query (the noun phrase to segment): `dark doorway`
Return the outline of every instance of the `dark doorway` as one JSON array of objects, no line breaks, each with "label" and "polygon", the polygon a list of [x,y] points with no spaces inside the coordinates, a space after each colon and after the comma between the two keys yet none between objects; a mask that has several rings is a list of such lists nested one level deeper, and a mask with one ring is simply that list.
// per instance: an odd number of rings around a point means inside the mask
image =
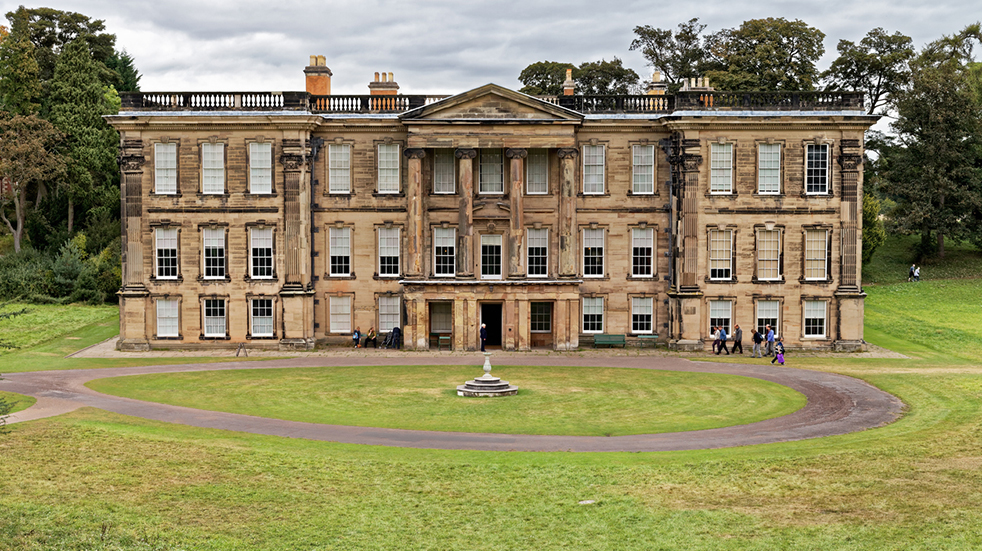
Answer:
[{"label": "dark doorway", "polygon": [[498,303],[487,303],[481,305],[481,319],[482,323],[486,324],[487,336],[486,347],[501,347],[502,343],[502,304]]}]

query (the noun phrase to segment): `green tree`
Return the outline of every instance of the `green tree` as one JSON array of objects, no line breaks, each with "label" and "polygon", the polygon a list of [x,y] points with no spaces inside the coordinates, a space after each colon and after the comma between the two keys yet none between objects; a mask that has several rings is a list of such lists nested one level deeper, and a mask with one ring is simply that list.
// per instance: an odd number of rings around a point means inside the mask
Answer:
[{"label": "green tree", "polygon": [[117,91],[122,92],[135,92],[140,90],[139,86],[139,82],[142,76],[135,67],[134,60],[125,50],[115,52],[113,56],[106,61],[107,67],[119,75],[119,83],[116,87]]},{"label": "green tree", "polygon": [[669,85],[669,92],[678,91],[685,79],[702,76],[700,72],[706,64],[707,55],[702,34],[707,25],[700,24],[697,17],[679,24],[677,30],[654,28],[647,25],[634,27],[635,37],[630,46],[631,51],[640,50],[650,67],[660,72]]},{"label": "green tree", "polygon": [[[30,38],[34,45],[42,82],[46,82],[53,78],[58,57],[65,46],[79,38],[83,39],[89,48],[93,59],[104,65],[111,58],[115,55],[115,35],[105,33],[104,20],[93,20],[86,15],[49,8],[26,8],[22,6],[15,12],[8,13],[7,17],[13,22],[12,15],[24,11],[27,18]],[[115,84],[108,72],[103,74],[107,79],[106,84]]]},{"label": "green tree", "polygon": [[862,258],[863,265],[868,263],[877,249],[886,241],[886,234],[883,222],[880,218],[881,210],[881,205],[879,200],[874,193],[864,191],[863,198]]},{"label": "green tree", "polygon": [[107,98],[106,88],[99,79],[99,70],[85,42],[79,38],[67,45],[58,59],[51,85],[50,121],[66,136],[66,169],[62,187],[68,196],[68,209],[67,224],[69,233],[73,232],[75,217],[75,204],[91,196],[95,188],[113,182],[117,170],[116,159],[118,144],[118,133],[103,120],[103,115],[114,114]]},{"label": "green tree", "polygon": [[39,69],[35,56],[35,48],[30,39],[26,9],[22,7],[17,11],[7,15],[12,24],[11,32],[0,44],[0,100],[7,112],[19,115],[28,115],[37,113],[40,107],[42,92],[39,77]]},{"label": "green tree", "polygon": [[573,77],[576,83],[576,93],[584,95],[620,95],[638,93],[640,85],[640,78],[634,70],[624,67],[621,60],[615,57],[612,61],[603,60],[583,63],[573,71]]},{"label": "green tree", "polygon": [[567,69],[575,69],[575,65],[568,63],[544,61],[533,63],[524,68],[517,79],[524,85],[519,91],[529,95],[562,95],[564,83]]},{"label": "green tree", "polygon": [[806,91],[814,89],[819,77],[816,63],[824,53],[824,33],[800,20],[789,21],[783,18],[768,18],[745,21],[739,28],[722,30],[707,37],[706,44],[708,55],[706,76],[710,77],[712,85],[719,90],[764,91]]},{"label": "green tree", "polygon": [[910,70],[909,63],[915,54],[911,38],[898,32],[891,35],[881,28],[874,28],[858,44],[845,40],[840,40],[837,47],[839,56],[821,76],[830,90],[852,90],[864,92],[869,114],[875,114],[879,108],[883,115],[893,104],[893,98],[910,80]]}]

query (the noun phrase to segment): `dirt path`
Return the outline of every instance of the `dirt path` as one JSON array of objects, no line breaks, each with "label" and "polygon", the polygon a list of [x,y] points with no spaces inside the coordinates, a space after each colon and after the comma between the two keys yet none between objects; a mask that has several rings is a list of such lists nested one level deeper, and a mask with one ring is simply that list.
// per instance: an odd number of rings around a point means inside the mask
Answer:
[{"label": "dirt path", "polygon": [[464,364],[483,365],[483,357],[475,354],[435,355],[416,353],[394,357],[361,354],[357,356],[312,356],[283,360],[18,373],[5,375],[0,389],[36,397],[39,403],[8,418],[10,424],[63,414],[81,407],[92,407],[136,417],[191,426],[333,442],[418,448],[505,451],[662,451],[719,448],[797,440],[849,433],[881,426],[898,419],[904,406],[897,398],[855,378],[835,374],[757,364],[721,364],[681,359],[665,355],[625,356],[600,355],[592,356],[496,354],[493,363],[504,365],[585,366],[637,368],[741,375],[779,383],[804,393],[808,405],[792,414],[751,424],[701,431],[609,437],[545,436],[423,431],[313,424],[186,408],[111,396],[90,390],[83,384],[94,379],[128,375],[198,371],[356,365],[457,365]]}]

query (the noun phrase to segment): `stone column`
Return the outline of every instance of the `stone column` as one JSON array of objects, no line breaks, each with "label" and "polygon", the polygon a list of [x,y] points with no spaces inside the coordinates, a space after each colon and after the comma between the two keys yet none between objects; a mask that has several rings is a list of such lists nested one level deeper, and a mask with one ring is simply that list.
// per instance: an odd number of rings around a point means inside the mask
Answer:
[{"label": "stone column", "polygon": [[307,157],[303,139],[282,140],[283,152],[279,160],[283,167],[284,235],[283,274],[284,284],[280,291],[282,310],[282,334],[279,347],[284,350],[313,348],[315,341],[313,331],[313,287],[308,266],[310,261],[309,238],[310,211],[309,186],[305,185]]},{"label": "stone column", "polygon": [[576,162],[579,152],[574,148],[565,148],[557,150],[560,160],[560,188],[559,211],[559,277],[576,277],[576,266],[577,250],[576,241],[576,193],[575,174]]},{"label": "stone column", "polygon": [[[120,300],[120,338],[116,346],[121,350],[150,350],[146,312],[151,310],[152,306],[144,279],[144,267],[142,217],[142,200],[143,166],[145,162],[142,139],[122,139],[119,161],[121,174],[121,231],[122,287],[119,292]],[[151,251],[153,246],[151,238]]]},{"label": "stone column", "polygon": [[837,298],[835,312],[836,320],[834,349],[840,351],[858,351],[864,348],[863,320],[865,295],[860,286],[861,281],[862,183],[862,142],[858,139],[841,139],[840,145],[839,163],[841,167],[841,230],[840,279],[835,294]]},{"label": "stone column", "polygon": [[423,230],[425,222],[423,218],[422,195],[422,160],[425,156],[425,150],[417,148],[405,149],[404,155],[408,158],[408,179],[406,189],[408,203],[407,236],[407,258],[406,277],[411,278],[419,278],[423,273],[423,257],[425,249],[423,242]]},{"label": "stone column", "polygon": [[523,247],[524,221],[524,160],[527,156],[527,149],[510,148],[505,150],[506,157],[511,159],[510,168],[511,177],[510,196],[511,219],[508,248],[509,256],[508,278],[523,278],[525,274]]},{"label": "stone column", "polygon": [[473,245],[474,234],[473,221],[474,191],[473,172],[473,160],[477,155],[476,149],[456,149],[455,154],[456,158],[460,159],[459,166],[460,199],[459,208],[457,260],[457,276],[470,278],[474,276]]}]

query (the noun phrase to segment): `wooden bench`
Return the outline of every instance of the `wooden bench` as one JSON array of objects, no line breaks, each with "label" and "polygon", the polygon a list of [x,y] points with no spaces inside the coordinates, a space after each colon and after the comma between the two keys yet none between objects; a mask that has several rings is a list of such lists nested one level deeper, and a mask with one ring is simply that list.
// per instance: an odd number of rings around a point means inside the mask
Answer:
[{"label": "wooden bench", "polygon": [[448,350],[452,350],[451,338],[448,334],[447,336],[438,336],[438,351],[442,350],[442,346],[446,345]]},{"label": "wooden bench", "polygon": [[643,335],[637,335],[638,343],[639,348],[643,348],[646,341],[650,341],[654,349],[657,344],[658,334],[645,334]]},{"label": "wooden bench", "polygon": [[626,339],[624,334],[594,334],[594,348],[601,346],[615,346],[626,347]]}]

